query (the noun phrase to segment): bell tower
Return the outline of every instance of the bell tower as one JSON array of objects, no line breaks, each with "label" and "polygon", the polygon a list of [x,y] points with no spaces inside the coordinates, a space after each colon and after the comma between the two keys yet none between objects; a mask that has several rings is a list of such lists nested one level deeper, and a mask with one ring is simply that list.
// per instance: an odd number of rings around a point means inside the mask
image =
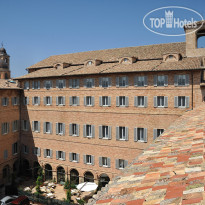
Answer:
[{"label": "bell tower", "polygon": [[3,43],[2,46],[0,49],[0,79],[9,79],[10,77],[10,57],[7,53],[5,48],[3,47]]}]

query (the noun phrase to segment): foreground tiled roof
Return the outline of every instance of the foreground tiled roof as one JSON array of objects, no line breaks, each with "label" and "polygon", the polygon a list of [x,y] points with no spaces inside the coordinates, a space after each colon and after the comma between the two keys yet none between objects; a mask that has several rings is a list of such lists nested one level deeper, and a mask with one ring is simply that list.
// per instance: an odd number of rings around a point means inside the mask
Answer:
[{"label": "foreground tiled roof", "polygon": [[0,79],[0,89],[21,89],[18,87],[18,83],[17,80],[14,84],[13,80],[8,80]]},{"label": "foreground tiled roof", "polygon": [[83,52],[68,54],[51,56],[27,68],[35,68],[52,66],[56,63],[61,63],[82,64],[87,60],[92,60],[97,59],[101,60],[105,62],[116,61],[120,58],[123,57],[136,57],[139,59],[153,59],[162,58],[163,54],[169,52],[177,52],[181,54],[183,56],[185,56],[185,43],[183,42],[178,42],[180,43],[176,43],[160,44],[143,46],[131,47],[120,48],[110,49],[91,51]]},{"label": "foreground tiled roof", "polygon": [[205,138],[204,134],[205,130],[205,105],[192,111],[189,111],[181,117],[160,137],[147,149],[130,165],[124,170],[121,176],[117,177],[106,187],[89,201],[89,204],[116,205],[116,204],[127,205],[145,205],[190,204],[205,204],[205,194],[204,190],[205,182]]}]

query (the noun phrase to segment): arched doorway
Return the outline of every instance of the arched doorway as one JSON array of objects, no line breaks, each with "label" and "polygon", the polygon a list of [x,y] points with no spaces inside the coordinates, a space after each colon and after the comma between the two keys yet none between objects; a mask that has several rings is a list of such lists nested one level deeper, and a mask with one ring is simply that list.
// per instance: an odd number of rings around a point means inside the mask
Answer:
[{"label": "arched doorway", "polygon": [[94,175],[90,172],[85,172],[84,177],[84,182],[94,182]]},{"label": "arched doorway", "polygon": [[75,185],[79,184],[79,173],[76,169],[72,169],[71,171],[70,169],[70,182],[75,184]]},{"label": "arched doorway", "polygon": [[2,174],[4,183],[8,183],[9,181],[10,173],[10,169],[9,165],[5,165],[3,168]]},{"label": "arched doorway", "polygon": [[22,170],[24,175],[27,176],[31,176],[31,173],[29,161],[26,159],[24,159],[22,163]]},{"label": "arched doorway", "polygon": [[65,182],[65,171],[63,167],[59,166],[57,169],[57,183],[64,182]]},{"label": "arched doorway", "polygon": [[99,191],[102,187],[106,187],[104,186],[109,183],[110,179],[108,175],[106,174],[101,174],[99,178],[99,185],[98,187]]},{"label": "arched doorway", "polygon": [[45,167],[45,180],[52,180],[53,177],[52,168],[50,164],[46,164]]},{"label": "arched doorway", "polygon": [[33,165],[33,174],[34,178],[37,178],[38,176],[38,171],[40,167],[40,165],[36,160]]}]

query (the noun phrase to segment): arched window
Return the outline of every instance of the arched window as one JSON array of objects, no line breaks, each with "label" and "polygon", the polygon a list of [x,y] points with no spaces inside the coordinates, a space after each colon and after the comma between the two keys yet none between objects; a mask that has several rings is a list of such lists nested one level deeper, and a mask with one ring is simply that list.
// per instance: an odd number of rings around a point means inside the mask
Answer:
[{"label": "arched window", "polygon": [[205,48],[205,29],[198,31],[197,34],[197,48]]}]

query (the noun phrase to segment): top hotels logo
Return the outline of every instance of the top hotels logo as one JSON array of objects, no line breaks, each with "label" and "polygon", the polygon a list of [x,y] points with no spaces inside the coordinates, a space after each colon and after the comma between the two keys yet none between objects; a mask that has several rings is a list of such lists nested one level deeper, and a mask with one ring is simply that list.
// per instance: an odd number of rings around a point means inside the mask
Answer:
[{"label": "top hotels logo", "polygon": [[160,35],[171,36],[179,36],[186,35],[184,32],[184,27],[186,27],[190,28],[190,32],[188,34],[192,32],[194,32],[198,29],[203,26],[203,24],[198,28],[197,27],[197,23],[195,22],[203,20],[203,17],[196,11],[188,8],[175,6],[170,6],[168,7],[162,7],[151,11],[144,16],[143,21],[144,26],[149,30],[155,33]]}]

